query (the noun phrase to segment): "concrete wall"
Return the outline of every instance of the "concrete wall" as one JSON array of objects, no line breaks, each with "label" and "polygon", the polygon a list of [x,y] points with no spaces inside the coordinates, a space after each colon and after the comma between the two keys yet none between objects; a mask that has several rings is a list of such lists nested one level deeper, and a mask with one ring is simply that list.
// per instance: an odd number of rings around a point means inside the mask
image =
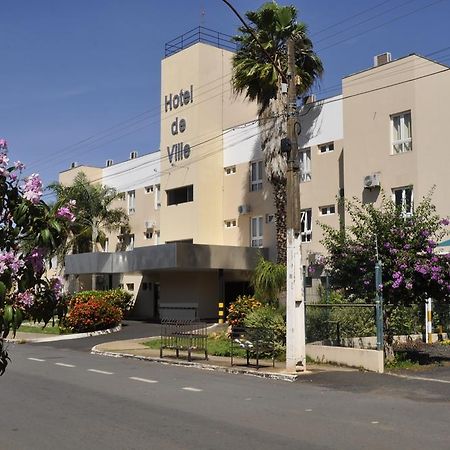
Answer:
[{"label": "concrete wall", "polygon": [[321,345],[307,344],[306,347],[306,352],[307,356],[316,361],[319,362],[340,364],[352,367],[361,368],[371,371],[380,373],[384,373],[384,356],[383,351],[350,348],[325,346]]}]

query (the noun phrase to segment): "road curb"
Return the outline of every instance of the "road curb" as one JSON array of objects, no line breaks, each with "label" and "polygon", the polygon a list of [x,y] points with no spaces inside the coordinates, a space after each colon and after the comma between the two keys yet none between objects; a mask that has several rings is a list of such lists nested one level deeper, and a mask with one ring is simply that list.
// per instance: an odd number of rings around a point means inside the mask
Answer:
[{"label": "road curb", "polygon": [[99,350],[94,346],[91,350],[91,354],[119,358],[127,358],[155,362],[162,364],[196,368],[199,369],[234,374],[243,374],[263,378],[289,382],[294,382],[299,379],[300,375],[296,374],[283,374],[271,372],[262,372],[252,369],[232,367],[225,367],[216,365],[177,360],[170,360],[163,358],[137,355],[126,353],[105,351]]},{"label": "road curb", "polygon": [[64,335],[58,335],[41,338],[31,339],[24,339],[16,338],[10,339],[6,338],[5,340],[6,342],[17,343],[21,342],[28,343],[32,343],[53,342],[58,341],[78,339],[82,338],[95,336],[109,334],[121,331],[122,327],[121,324],[116,327],[104,330],[100,330],[91,332],[70,334]]}]

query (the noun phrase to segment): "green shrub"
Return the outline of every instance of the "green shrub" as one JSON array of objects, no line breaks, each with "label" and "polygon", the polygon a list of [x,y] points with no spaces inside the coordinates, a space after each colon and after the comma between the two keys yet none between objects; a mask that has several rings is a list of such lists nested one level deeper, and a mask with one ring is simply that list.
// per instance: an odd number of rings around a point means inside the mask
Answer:
[{"label": "green shrub", "polygon": [[70,304],[73,305],[77,303],[81,303],[89,301],[93,299],[100,299],[106,302],[112,306],[118,307],[124,313],[131,308],[133,299],[133,295],[126,291],[122,289],[112,289],[114,290],[102,291],[82,291],[72,295]]},{"label": "green shrub", "polygon": [[84,299],[81,301],[76,301],[72,303],[68,314],[65,319],[65,325],[73,331],[76,332],[88,332],[111,328],[120,324],[123,314],[120,308],[103,299],[92,297],[89,299]]},{"label": "green shrub", "polygon": [[[279,355],[285,351],[286,329],[285,320],[280,310],[270,305],[267,305],[254,310],[248,314],[244,320],[244,324],[246,327],[259,329],[258,336],[269,343],[273,341],[276,355]],[[272,355],[266,354],[262,354],[261,357],[269,357]]]},{"label": "green shrub", "polygon": [[252,277],[251,283],[254,288],[256,299],[275,305],[278,305],[278,296],[286,287],[286,266],[283,264],[278,264],[271,261],[267,260],[262,256],[260,256]]},{"label": "green shrub", "polygon": [[243,326],[245,317],[251,312],[256,309],[261,308],[262,304],[259,301],[252,297],[243,295],[238,297],[235,302],[231,303],[228,309],[227,321],[230,325],[235,326]]}]

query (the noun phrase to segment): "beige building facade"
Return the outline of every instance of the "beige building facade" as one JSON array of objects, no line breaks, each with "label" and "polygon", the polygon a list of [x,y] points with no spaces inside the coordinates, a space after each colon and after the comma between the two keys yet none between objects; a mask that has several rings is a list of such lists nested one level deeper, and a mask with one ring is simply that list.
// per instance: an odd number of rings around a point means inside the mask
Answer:
[{"label": "beige building facade", "polygon": [[[107,244],[95,254],[69,255],[66,259],[66,274],[72,280],[71,289],[89,288],[92,273],[98,274],[99,283],[106,288],[121,286],[135,294],[134,317],[153,319],[174,315],[185,317],[217,318],[217,302],[231,302],[239,294],[250,292],[249,279],[260,252],[272,259],[276,257],[274,207],[271,188],[265,176],[258,126],[256,105],[234,94],[231,87],[232,51],[203,42],[195,42],[161,60],[161,131],[160,150],[142,156],[133,150],[128,160],[115,164],[109,160],[104,168],[77,166],[60,174],[60,182],[69,185],[78,171],[83,170],[90,179],[115,188],[125,197],[116,203],[129,213],[130,228],[108,236]],[[365,202],[378,202],[381,188],[404,207],[406,214],[412,214],[415,201],[436,185],[434,200],[441,215],[446,216],[450,213],[445,173],[450,161],[448,145],[444,137],[445,115],[444,106],[448,104],[450,75],[444,67],[415,54],[344,78],[342,95],[304,105],[301,110],[300,162],[301,168],[302,250],[308,300],[316,299],[318,286],[327,282],[326,274],[309,271],[323,251],[320,221],[336,228],[347,219],[337,204],[340,197],[356,197]]]}]

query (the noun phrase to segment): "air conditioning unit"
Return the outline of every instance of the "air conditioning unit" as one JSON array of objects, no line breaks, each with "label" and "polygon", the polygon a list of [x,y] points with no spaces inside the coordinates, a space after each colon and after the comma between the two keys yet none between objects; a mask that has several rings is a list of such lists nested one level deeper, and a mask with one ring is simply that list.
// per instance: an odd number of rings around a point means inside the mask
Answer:
[{"label": "air conditioning unit", "polygon": [[144,224],[144,228],[147,229],[153,229],[155,226],[155,221],[151,220],[147,221],[145,221]]},{"label": "air conditioning unit", "polygon": [[392,61],[392,56],[390,52],[387,52],[374,56],[374,67],[380,66],[387,63]]},{"label": "air conditioning unit", "polygon": [[245,205],[239,205],[238,209],[238,213],[241,215],[244,215],[250,213],[251,210],[250,205],[249,205],[243,204]]},{"label": "air conditioning unit", "polygon": [[381,186],[380,185],[380,183],[379,174],[374,173],[364,177],[363,182],[364,189],[365,188],[370,189]]},{"label": "air conditioning unit", "polygon": [[106,167],[109,167],[113,165],[114,163],[115,162],[111,159],[107,159],[106,162]]},{"label": "air conditioning unit", "polygon": [[130,154],[130,159],[134,159],[138,157],[138,152],[136,151],[131,151]]}]

